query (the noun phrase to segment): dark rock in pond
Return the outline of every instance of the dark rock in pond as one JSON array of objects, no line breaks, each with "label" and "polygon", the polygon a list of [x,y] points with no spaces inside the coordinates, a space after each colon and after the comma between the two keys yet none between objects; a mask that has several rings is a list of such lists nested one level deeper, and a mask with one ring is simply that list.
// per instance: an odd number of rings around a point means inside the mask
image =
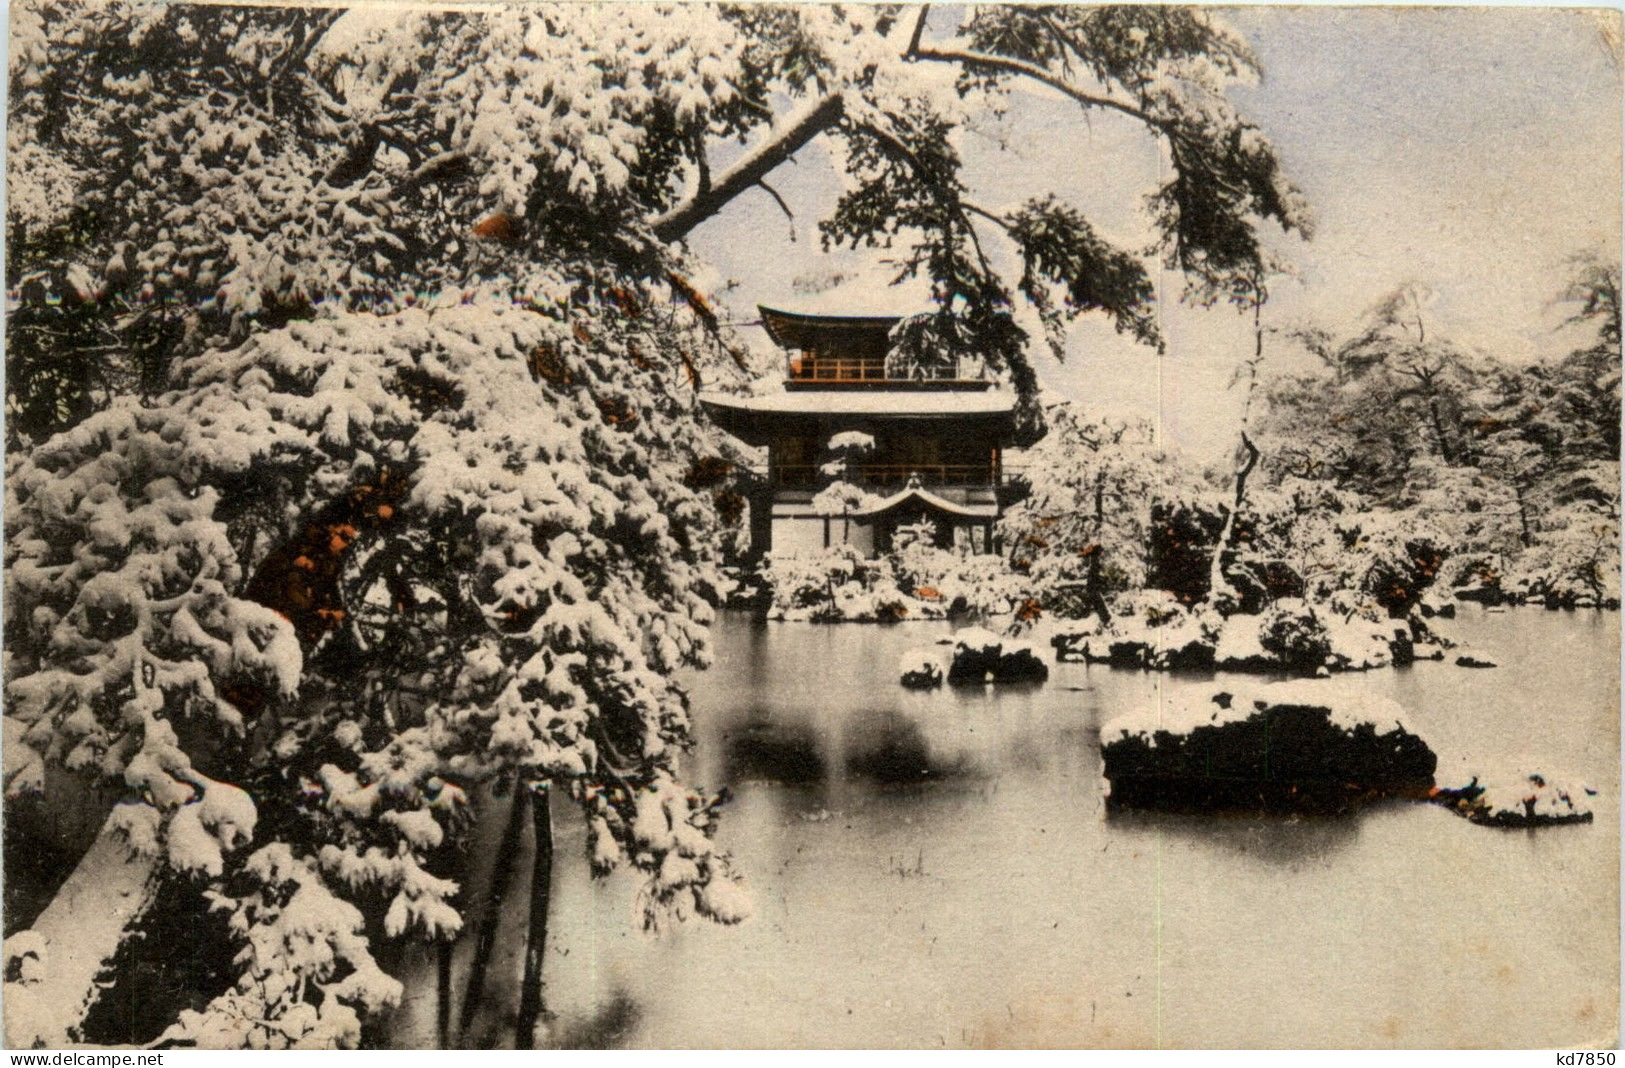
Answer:
[{"label": "dark rock in pond", "polygon": [[940,686],[944,680],[943,668],[936,654],[928,649],[912,649],[905,652],[899,660],[900,683],[905,687],[915,689],[928,689]]},{"label": "dark rock in pond", "polygon": [[1433,790],[1432,799],[1450,808],[1470,821],[1481,825],[1520,828],[1592,822],[1593,816],[1588,799],[1597,792],[1586,785],[1571,787],[1551,780],[1541,774],[1532,774],[1512,781],[1483,783],[1475,775],[1466,786]]},{"label": "dark rock in pond", "polygon": [[1089,641],[1092,635],[1086,633],[1070,631],[1063,631],[1054,634],[1050,640],[1056,660],[1063,663],[1084,662],[1088,660]]},{"label": "dark rock in pond", "polygon": [[983,628],[966,628],[955,633],[954,655],[947,676],[948,683],[957,685],[986,683],[1041,682],[1048,678],[1048,666],[1031,645],[1025,642],[1004,639]]},{"label": "dark rock in pond", "polygon": [[1427,745],[1398,721],[1403,709],[1387,699],[1369,699],[1347,708],[1315,682],[1298,682],[1239,689],[1216,688],[1209,699],[1193,697],[1140,711],[1108,723],[1101,733],[1104,774],[1109,783],[1108,805],[1171,810],[1211,810],[1336,812],[1373,798],[1424,795],[1432,788],[1437,759]]}]

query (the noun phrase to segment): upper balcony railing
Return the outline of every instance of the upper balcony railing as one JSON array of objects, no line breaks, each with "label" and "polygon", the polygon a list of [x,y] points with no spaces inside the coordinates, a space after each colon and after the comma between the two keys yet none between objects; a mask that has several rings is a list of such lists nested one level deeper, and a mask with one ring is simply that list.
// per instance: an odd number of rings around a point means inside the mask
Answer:
[{"label": "upper balcony railing", "polygon": [[[954,464],[862,463],[852,465],[846,475],[847,481],[866,487],[902,487],[912,479],[919,479],[924,486],[990,487],[1002,484],[1004,472],[997,464]],[[818,488],[830,482],[831,478],[823,466],[806,464],[774,464],[770,470],[772,484],[785,488]]]},{"label": "upper balcony railing", "polygon": [[889,361],[882,356],[830,355],[807,352],[797,352],[786,355],[786,378],[788,382],[829,384],[918,382],[985,382],[984,369],[980,360],[953,359],[929,366],[918,365],[906,366],[900,361]]}]

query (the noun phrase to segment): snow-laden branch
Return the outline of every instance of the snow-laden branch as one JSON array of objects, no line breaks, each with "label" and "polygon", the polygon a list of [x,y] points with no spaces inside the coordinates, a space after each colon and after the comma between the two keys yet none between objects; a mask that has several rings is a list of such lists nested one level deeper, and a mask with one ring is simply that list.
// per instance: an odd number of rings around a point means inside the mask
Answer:
[{"label": "snow-laden branch", "polygon": [[745,190],[760,183],[765,176],[818,135],[834,126],[840,119],[844,110],[843,97],[837,93],[813,99],[791,116],[770,136],[713,179],[711,189],[698,191],[650,221],[655,233],[664,241],[680,239],[699,224],[714,215]]}]

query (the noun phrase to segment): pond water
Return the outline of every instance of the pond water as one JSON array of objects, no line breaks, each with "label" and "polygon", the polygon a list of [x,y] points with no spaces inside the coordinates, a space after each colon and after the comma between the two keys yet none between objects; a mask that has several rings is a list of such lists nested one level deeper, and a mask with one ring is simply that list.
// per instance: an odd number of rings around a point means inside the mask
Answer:
[{"label": "pond water", "polygon": [[1211,680],[1061,664],[1044,686],[909,693],[896,684],[897,656],[946,632],[946,625],[777,625],[729,614],[718,625],[716,667],[695,677],[695,782],[735,789],[719,835],[749,880],[757,915],[737,929],[694,922],[656,939],[635,931],[631,877],[592,882],[578,861],[583,832],[561,807],[547,991],[559,1041],[654,1046],[1565,1046],[1612,1042],[1618,1023],[1619,615],[1466,608],[1440,629],[1501,662],[1489,671],[1433,663],[1324,681],[1328,691],[1389,695],[1410,711],[1407,724],[1440,755],[1439,782],[1464,781],[1472,771],[1574,775],[1599,788],[1596,823],[1531,832],[1479,828],[1435,806],[1390,803],[1338,820],[1105,814],[1098,730],[1113,715],[1181,688],[1211,686]]}]

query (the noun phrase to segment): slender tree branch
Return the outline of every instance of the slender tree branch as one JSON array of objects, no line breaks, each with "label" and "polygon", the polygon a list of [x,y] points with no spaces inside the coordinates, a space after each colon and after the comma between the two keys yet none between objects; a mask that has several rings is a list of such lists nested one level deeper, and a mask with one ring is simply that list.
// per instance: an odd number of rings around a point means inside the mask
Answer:
[{"label": "slender tree branch", "polygon": [[920,4],[905,56],[912,57],[917,56],[929,12],[930,4]]},{"label": "slender tree branch", "polygon": [[994,212],[990,211],[971,201],[961,200],[960,205],[965,211],[982,217],[994,223],[1007,233],[1012,233],[1012,227],[1008,220]]},{"label": "slender tree branch", "polygon": [[756,184],[769,194],[775,201],[788,219],[793,222],[794,215],[782,196],[765,180],[759,180]]},{"label": "slender tree branch", "polygon": [[1171,122],[1161,119],[1138,107],[1109,97],[1087,93],[1036,64],[1008,57],[970,50],[924,47],[913,52],[912,57],[916,59],[986,68],[1030,78],[1054,89],[1083,106],[1111,109],[1129,116],[1171,137],[1175,136],[1175,128]]},{"label": "slender tree branch", "polygon": [[768,193],[774,200],[790,222],[790,239],[793,243],[796,238],[793,213],[783,197],[764,179],[757,182],[758,186]]}]

